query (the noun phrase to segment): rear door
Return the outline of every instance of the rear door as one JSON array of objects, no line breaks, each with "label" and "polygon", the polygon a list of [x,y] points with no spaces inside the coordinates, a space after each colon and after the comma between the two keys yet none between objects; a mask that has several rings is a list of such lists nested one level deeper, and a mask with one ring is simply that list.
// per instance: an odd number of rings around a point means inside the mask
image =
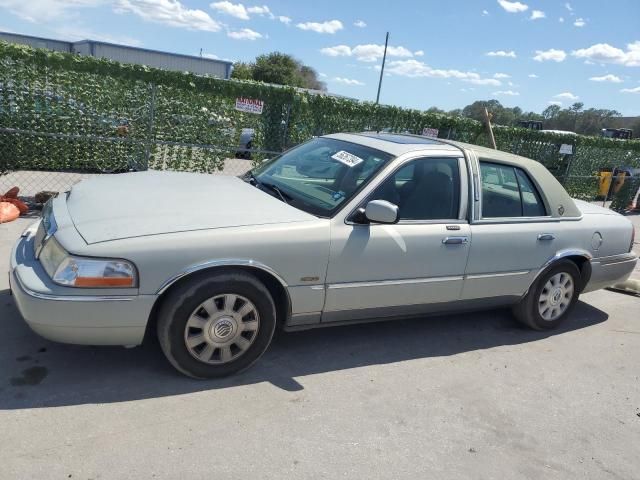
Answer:
[{"label": "rear door", "polygon": [[479,174],[475,183],[478,190],[479,216],[470,226],[473,242],[470,252],[462,298],[467,300],[494,297],[517,297],[524,293],[540,268],[555,254],[562,239],[559,234],[558,223],[548,215],[547,208],[538,188],[527,172],[518,166],[496,162],[489,159],[481,159],[479,163]]}]

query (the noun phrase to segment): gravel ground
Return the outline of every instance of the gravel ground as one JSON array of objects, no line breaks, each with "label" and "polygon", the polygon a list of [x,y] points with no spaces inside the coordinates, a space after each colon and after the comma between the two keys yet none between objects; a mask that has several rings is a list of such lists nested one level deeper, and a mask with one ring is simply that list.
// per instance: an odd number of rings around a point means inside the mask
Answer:
[{"label": "gravel ground", "polygon": [[[208,478],[243,479],[321,478],[554,479],[635,479],[640,471],[640,298],[602,290],[582,296],[571,319],[559,330],[549,333],[532,332],[516,325],[505,310],[280,334],[258,364],[243,374],[220,381],[196,381],[180,376],[166,363],[155,342],[136,349],[84,347],[53,344],[33,334],[20,317],[9,294],[6,274],[0,276],[0,479],[55,479]],[[9,248],[29,221],[22,219],[0,227],[0,272],[8,269]]]}]

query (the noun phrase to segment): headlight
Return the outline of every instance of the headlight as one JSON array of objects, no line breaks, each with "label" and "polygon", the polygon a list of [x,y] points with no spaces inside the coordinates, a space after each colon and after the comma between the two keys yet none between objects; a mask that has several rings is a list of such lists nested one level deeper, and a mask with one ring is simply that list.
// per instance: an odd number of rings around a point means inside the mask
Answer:
[{"label": "headlight", "polygon": [[74,256],[65,251],[55,238],[50,238],[42,249],[39,259],[45,270],[55,283],[65,286],[91,288],[124,288],[137,287],[137,279],[136,270],[133,264],[125,260],[115,259],[100,259]]}]

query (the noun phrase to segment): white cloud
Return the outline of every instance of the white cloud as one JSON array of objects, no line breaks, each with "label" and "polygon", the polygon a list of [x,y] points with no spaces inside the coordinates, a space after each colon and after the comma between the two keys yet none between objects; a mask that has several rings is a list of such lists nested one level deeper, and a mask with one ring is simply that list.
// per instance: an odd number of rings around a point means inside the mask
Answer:
[{"label": "white cloud", "polygon": [[224,0],[225,1],[215,2],[210,4],[211,8],[220,12],[221,13],[235,17],[244,20],[249,20],[249,16],[247,10],[242,3],[234,4],[230,1]]},{"label": "white cloud", "polygon": [[332,57],[345,56],[352,56],[352,50],[350,46],[344,45],[338,45],[333,47],[326,47],[321,49],[320,52],[324,55]]},{"label": "white cloud", "polygon": [[510,90],[505,90],[507,91],[497,91],[492,93],[492,95],[501,96],[518,96],[521,94],[518,92]]},{"label": "white cloud", "polygon": [[94,7],[104,3],[105,0],[0,0],[0,7],[6,9],[15,15],[30,22],[38,23],[64,16],[66,21],[75,14],[78,8],[85,7]]},{"label": "white cloud", "polygon": [[275,17],[271,11],[270,10],[268,6],[264,5],[262,6],[258,6],[248,7],[247,10],[248,13],[255,14],[263,16],[268,16],[273,19]]},{"label": "white cloud", "polygon": [[368,25],[362,20],[357,20],[353,25],[359,28],[364,28]]},{"label": "white cloud", "polygon": [[626,88],[619,90],[623,93],[633,93],[640,94],[640,86],[632,88]]},{"label": "white cloud", "polygon": [[208,53],[204,52],[200,55],[204,58],[216,60],[220,59],[220,57],[212,53]]},{"label": "white cloud", "polygon": [[489,14],[489,13],[486,9],[482,11],[482,15],[484,16],[488,16]]},{"label": "white cloud", "polygon": [[318,77],[325,78],[327,77],[327,74],[321,72],[318,75],[320,76]]},{"label": "white cloud", "polygon": [[292,20],[290,17],[286,16],[278,16],[277,19],[281,22],[287,25],[289,25],[290,24]]},{"label": "white cloud", "polygon": [[564,23],[565,19],[563,17],[559,17],[559,19],[558,19],[560,23]]},{"label": "white cloud", "polygon": [[550,61],[561,62],[565,60],[567,55],[563,50],[553,49],[553,48],[545,51],[537,50],[536,55],[532,58],[536,61],[541,62],[546,61]]},{"label": "white cloud", "polygon": [[549,101],[547,102],[549,105],[562,106],[563,104],[563,102],[559,101]]},{"label": "white cloud", "polygon": [[531,73],[533,74],[529,74],[528,77],[531,78],[539,78],[538,75]]},{"label": "white cloud", "polygon": [[533,10],[530,17],[530,20],[534,20],[546,18],[546,13],[540,10]]},{"label": "white cloud", "polygon": [[568,11],[572,12],[573,10],[573,9],[569,2],[565,3],[565,7]]},{"label": "white cloud", "polygon": [[[374,44],[366,44],[362,45],[357,45],[353,48],[346,45],[340,45],[332,47],[325,47],[320,50],[321,54],[333,57],[342,56],[351,56],[356,57],[359,61],[368,62],[374,62],[382,58],[384,51],[384,45]],[[398,57],[402,58],[413,57],[414,54],[406,48],[401,46],[387,46],[387,57]]]},{"label": "white cloud", "polygon": [[579,99],[579,97],[575,95],[570,92],[565,92],[555,95],[554,94],[554,98],[563,99],[574,101]]},{"label": "white cloud", "polygon": [[603,76],[597,77],[593,77],[589,78],[589,80],[597,82],[623,83],[622,82],[624,81],[617,76],[612,74],[608,74]]},{"label": "white cloud", "polygon": [[499,5],[506,11],[510,13],[517,13],[526,11],[529,7],[527,5],[517,1],[497,0]]},{"label": "white cloud", "polygon": [[496,57],[503,57],[516,58],[516,55],[514,51],[511,51],[500,50],[496,51],[491,51],[486,53],[487,56]]},{"label": "white cloud", "polygon": [[329,34],[333,34],[340,30],[344,29],[342,22],[338,20],[333,20],[327,21],[321,23],[317,22],[311,22],[299,23],[296,25],[299,29],[308,31],[312,31],[323,34],[325,33]]},{"label": "white cloud", "polygon": [[116,0],[114,7],[115,13],[132,13],[147,21],[185,29],[215,32],[219,31],[222,26],[219,22],[213,19],[204,11],[197,9],[189,9],[177,0]]},{"label": "white cloud", "polygon": [[259,33],[248,28],[244,28],[237,31],[228,31],[227,36],[233,39],[240,40],[255,40],[263,37],[263,35]]},{"label": "white cloud", "polygon": [[414,52],[414,56],[419,57],[424,56],[424,52],[423,50],[419,50]]},{"label": "white cloud", "polygon": [[612,63],[632,67],[640,66],[640,40],[627,45],[627,51],[612,46],[606,43],[595,44],[585,49],[577,49],[570,54],[578,58],[583,58],[589,61],[603,63]]},{"label": "white cloud", "polygon": [[573,25],[577,27],[583,27],[586,25],[586,21],[583,18],[579,18],[575,20]]},{"label": "white cloud", "polygon": [[366,85],[362,82],[355,79],[352,79],[340,77],[336,77],[332,79],[334,80],[333,81],[347,85],[354,86],[363,86]]},{"label": "white cloud", "polygon": [[423,77],[434,78],[453,78],[479,85],[485,85],[500,86],[502,82],[493,78],[482,78],[477,72],[466,72],[453,69],[435,69],[420,61],[413,59],[406,60],[396,60],[389,62],[387,72],[395,75],[413,78]]},{"label": "white cloud", "polygon": [[503,73],[496,73],[492,76],[497,79],[501,79],[510,78],[510,75]]}]

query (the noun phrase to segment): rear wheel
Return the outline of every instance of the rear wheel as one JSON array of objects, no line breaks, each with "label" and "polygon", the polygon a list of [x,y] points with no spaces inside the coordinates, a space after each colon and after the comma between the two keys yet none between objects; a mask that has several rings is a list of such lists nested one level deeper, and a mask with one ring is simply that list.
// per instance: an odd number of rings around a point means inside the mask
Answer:
[{"label": "rear wheel", "polygon": [[172,365],[182,373],[195,378],[211,378],[229,375],[248,368],[262,355],[270,343],[275,329],[276,322],[275,305],[266,287],[254,276],[241,272],[215,274],[208,277],[198,277],[180,286],[169,294],[160,308],[158,323],[158,337],[163,351]]},{"label": "rear wheel", "polygon": [[514,315],[519,321],[536,330],[543,330],[555,328],[567,318],[579,298],[580,273],[576,265],[567,259],[553,265],[542,274],[530,289],[527,294],[514,309]]}]

